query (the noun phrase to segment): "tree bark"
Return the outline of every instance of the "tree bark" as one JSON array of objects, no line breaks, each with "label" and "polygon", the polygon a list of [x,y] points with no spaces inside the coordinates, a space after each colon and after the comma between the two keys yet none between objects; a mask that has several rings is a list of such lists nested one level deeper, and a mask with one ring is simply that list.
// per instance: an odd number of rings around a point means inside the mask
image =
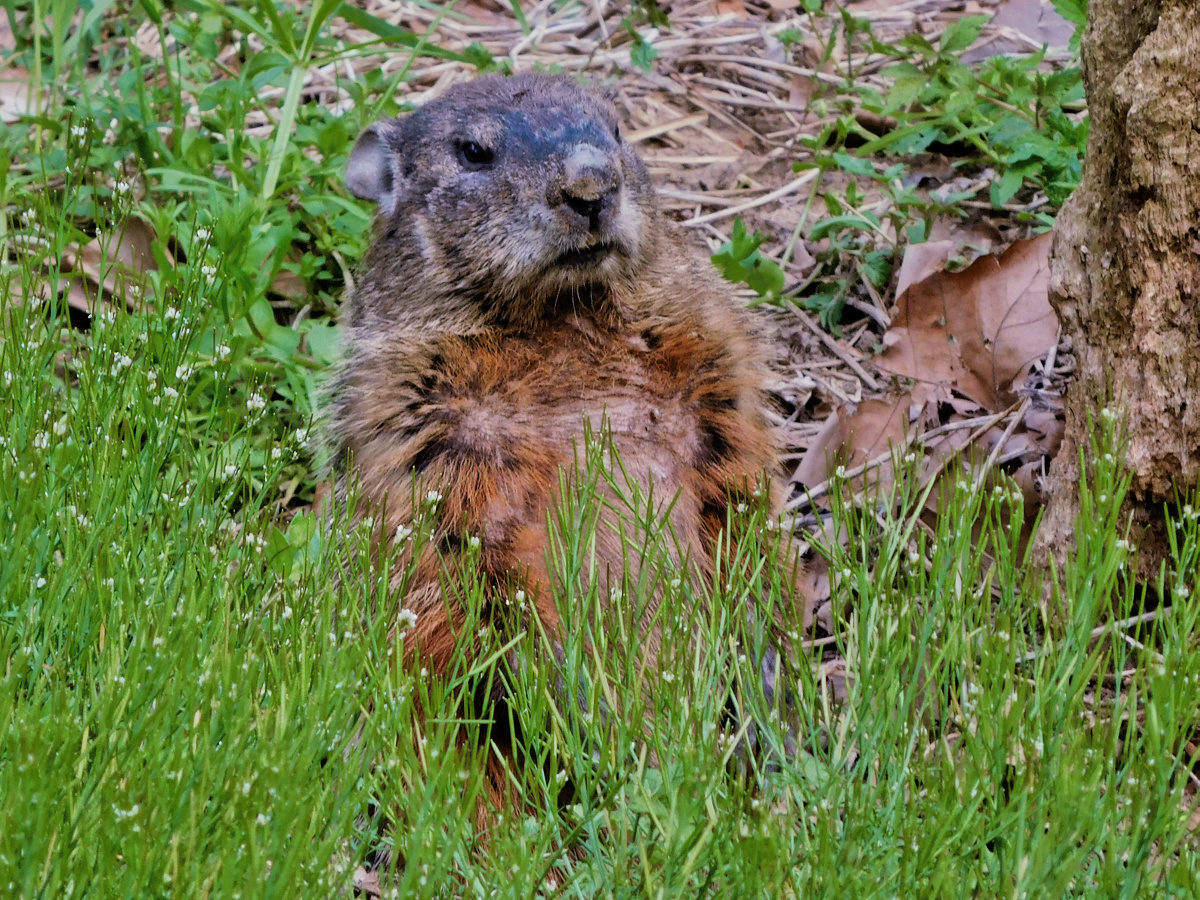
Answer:
[{"label": "tree bark", "polygon": [[1057,219],[1051,259],[1051,299],[1077,357],[1076,379],[1066,394],[1066,436],[1050,473],[1050,499],[1039,534],[1039,546],[1060,561],[1071,545],[1078,504],[1079,448],[1089,448],[1088,419],[1107,405],[1124,422],[1125,462],[1133,478],[1128,504],[1141,550],[1141,572],[1155,571],[1165,552],[1163,505],[1197,484],[1200,473],[1200,57],[1200,3],[1195,0],[1091,0],[1081,51],[1091,122],[1082,182]]}]

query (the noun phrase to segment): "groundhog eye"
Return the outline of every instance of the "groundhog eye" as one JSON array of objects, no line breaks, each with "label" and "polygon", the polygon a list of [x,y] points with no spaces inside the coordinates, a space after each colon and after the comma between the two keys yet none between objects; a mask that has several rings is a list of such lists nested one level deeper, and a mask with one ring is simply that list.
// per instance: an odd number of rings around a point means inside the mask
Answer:
[{"label": "groundhog eye", "polygon": [[467,141],[459,143],[459,154],[462,160],[469,165],[479,166],[492,164],[494,155],[492,150],[474,141]]}]

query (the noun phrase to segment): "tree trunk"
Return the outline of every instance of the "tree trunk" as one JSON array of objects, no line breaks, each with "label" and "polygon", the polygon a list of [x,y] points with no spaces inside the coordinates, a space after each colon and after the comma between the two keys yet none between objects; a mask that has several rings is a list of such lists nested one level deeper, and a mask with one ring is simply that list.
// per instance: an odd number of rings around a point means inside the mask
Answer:
[{"label": "tree trunk", "polygon": [[1193,0],[1090,0],[1081,54],[1091,122],[1083,179],[1058,219],[1051,257],[1051,301],[1060,314],[1064,335],[1071,337],[1079,368],[1066,398],[1066,436],[1050,473],[1050,500],[1039,535],[1039,546],[1060,560],[1071,544],[1078,505],[1079,447],[1088,448],[1088,417],[1107,406],[1125,423],[1126,464],[1133,477],[1129,506],[1141,551],[1142,573],[1155,571],[1165,552],[1162,506],[1200,481],[1200,121],[1200,2]]}]

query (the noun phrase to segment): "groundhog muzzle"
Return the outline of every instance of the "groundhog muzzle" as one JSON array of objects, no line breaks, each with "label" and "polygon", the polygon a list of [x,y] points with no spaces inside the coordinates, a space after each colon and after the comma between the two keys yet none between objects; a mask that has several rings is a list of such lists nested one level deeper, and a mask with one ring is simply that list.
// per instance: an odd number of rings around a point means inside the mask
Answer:
[{"label": "groundhog muzzle", "polygon": [[[712,577],[715,546],[731,505],[764,493],[777,503],[775,446],[764,414],[763,369],[745,312],[689,237],[659,214],[645,166],[622,135],[613,106],[598,94],[562,76],[485,77],[456,86],[411,114],[371,125],[351,153],[346,182],[353,193],[378,204],[373,238],[344,311],[345,358],[334,381],[329,430],[342,487],[351,469],[384,535],[407,532],[430,490],[438,499],[437,535],[414,559],[401,551],[398,566],[416,566],[400,605],[417,616],[404,644],[434,674],[449,666],[466,613],[443,589],[468,541],[477,546],[484,577],[498,601],[523,590],[551,636],[559,628],[554,576],[547,563],[548,514],[559,500],[560,475],[576,464],[586,425],[611,437],[628,482],[655,497],[674,534],[679,565],[698,580]],[[621,491],[612,491],[595,542],[594,568],[602,596],[623,603],[618,586],[632,564],[621,538]],[[647,625],[640,649],[653,661],[660,642],[654,628]]]}]

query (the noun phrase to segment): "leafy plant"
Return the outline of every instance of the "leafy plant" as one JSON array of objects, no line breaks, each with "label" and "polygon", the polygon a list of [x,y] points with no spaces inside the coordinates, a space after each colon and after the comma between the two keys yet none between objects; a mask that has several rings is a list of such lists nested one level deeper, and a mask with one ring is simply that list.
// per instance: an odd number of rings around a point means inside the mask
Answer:
[{"label": "leafy plant", "polygon": [[895,47],[876,42],[875,49],[901,61],[883,72],[895,80],[886,98],[866,97],[865,108],[886,116],[898,116],[900,127],[867,143],[859,150],[862,155],[880,151],[904,156],[922,152],[934,144],[970,146],[974,155],[997,169],[990,199],[997,207],[1006,203],[1026,182],[1044,191],[1052,204],[1059,206],[1078,182],[1087,135],[1086,118],[1077,124],[1063,109],[1084,99],[1078,67],[1047,73],[1039,71],[1045,52],[1022,58],[994,56],[977,68],[961,63],[956,55],[972,43],[986,19],[982,17],[966,17],[949,26],[936,46],[920,35],[907,35]]},{"label": "leafy plant", "polygon": [[749,235],[739,216],[734,222],[730,241],[724,242],[711,259],[723,276],[730,281],[745,283],[765,300],[777,300],[781,294],[784,286],[784,273],[780,266],[760,252],[759,248],[767,236],[757,233]]},{"label": "leafy plant", "polygon": [[[848,61],[843,83],[833,97],[814,100],[815,109],[839,108],[841,112],[803,142],[810,154],[796,163],[797,169],[816,167],[822,175],[811,191],[824,200],[827,218],[797,225],[797,236],[807,225],[809,240],[819,242],[816,268],[801,288],[802,303],[820,314],[823,325],[835,328],[852,293],[882,291],[905,243],[926,240],[934,220],[964,216],[962,203],[975,195],[964,192],[920,190],[907,184],[911,164],[933,149],[952,156],[956,169],[991,173],[989,201],[1000,209],[1021,193],[1043,192],[1048,208],[1060,206],[1078,182],[1087,135],[1087,118],[1081,113],[1083,94],[1078,65],[1046,72],[1043,52],[1024,57],[995,56],[979,64],[963,63],[960,54],[976,40],[987,17],[970,15],[951,23],[936,43],[917,33],[890,44],[876,39],[868,22],[840,13],[813,12],[813,21],[836,21],[824,51],[830,59],[835,41],[842,41]],[[854,58],[870,53],[896,61],[881,72],[891,86],[884,93],[855,78]],[[863,109],[888,130],[876,133],[859,121]],[[1019,214],[1048,225],[1052,216],[1044,212]],[[846,184],[845,188],[822,187],[829,184]],[[872,209],[865,208],[869,191]]]}]

